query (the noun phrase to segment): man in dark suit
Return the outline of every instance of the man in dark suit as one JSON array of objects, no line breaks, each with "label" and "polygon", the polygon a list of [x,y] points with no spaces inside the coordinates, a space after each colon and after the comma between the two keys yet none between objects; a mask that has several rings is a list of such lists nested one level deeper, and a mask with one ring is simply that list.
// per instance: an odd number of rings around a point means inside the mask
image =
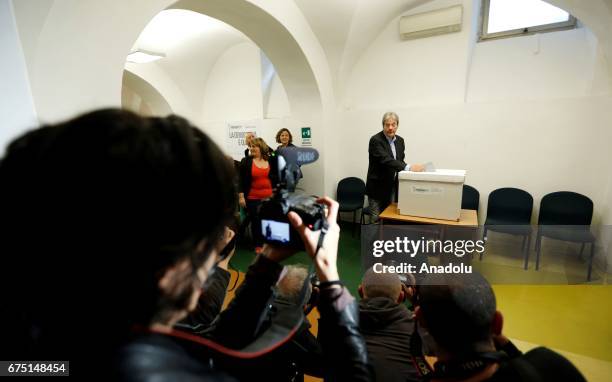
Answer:
[{"label": "man in dark suit", "polygon": [[366,193],[368,196],[369,205],[374,221],[378,221],[378,215],[396,198],[398,185],[397,180],[397,172],[406,170],[418,172],[423,171],[425,167],[421,164],[417,164],[409,165],[404,162],[405,154],[405,147],[403,138],[396,134],[399,123],[399,118],[395,112],[388,112],[383,115],[382,122],[383,130],[370,138],[368,151],[369,153],[369,162],[366,186]]}]

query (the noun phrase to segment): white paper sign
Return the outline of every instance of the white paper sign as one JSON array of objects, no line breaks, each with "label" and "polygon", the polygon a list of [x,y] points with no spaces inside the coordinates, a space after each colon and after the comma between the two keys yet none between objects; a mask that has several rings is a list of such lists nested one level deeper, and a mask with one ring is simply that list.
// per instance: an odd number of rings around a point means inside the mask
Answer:
[{"label": "white paper sign", "polygon": [[232,156],[236,160],[241,160],[244,156],[244,152],[247,147],[245,141],[245,135],[249,132],[253,133],[258,138],[262,125],[262,120],[253,120],[251,121],[229,122],[227,125],[226,146],[225,148],[227,153]]}]

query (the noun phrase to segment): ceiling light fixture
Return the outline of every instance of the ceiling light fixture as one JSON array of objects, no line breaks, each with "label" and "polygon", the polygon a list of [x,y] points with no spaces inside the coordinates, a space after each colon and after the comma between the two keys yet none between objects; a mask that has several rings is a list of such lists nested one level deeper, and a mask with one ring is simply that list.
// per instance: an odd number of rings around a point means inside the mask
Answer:
[{"label": "ceiling light fixture", "polygon": [[127,57],[127,62],[136,63],[140,64],[141,63],[147,63],[155,61],[165,57],[166,55],[162,53],[157,53],[141,50],[140,49],[130,53]]}]

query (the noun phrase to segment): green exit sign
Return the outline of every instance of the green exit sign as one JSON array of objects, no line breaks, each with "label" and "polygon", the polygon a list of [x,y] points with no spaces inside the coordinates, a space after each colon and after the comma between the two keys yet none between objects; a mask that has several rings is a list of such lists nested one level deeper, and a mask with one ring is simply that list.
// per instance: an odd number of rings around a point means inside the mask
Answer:
[{"label": "green exit sign", "polygon": [[301,130],[301,134],[302,138],[311,138],[311,128],[309,127],[302,127]]}]

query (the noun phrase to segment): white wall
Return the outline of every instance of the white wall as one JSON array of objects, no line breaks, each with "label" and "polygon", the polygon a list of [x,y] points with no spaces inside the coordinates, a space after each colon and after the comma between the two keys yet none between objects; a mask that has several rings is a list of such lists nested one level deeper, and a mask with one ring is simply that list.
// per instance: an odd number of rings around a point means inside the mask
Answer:
[{"label": "white wall", "polygon": [[219,57],[206,80],[201,120],[205,122],[220,121],[236,121],[263,118],[263,103],[261,81],[260,50],[253,43],[242,43],[228,49]]},{"label": "white wall", "polygon": [[2,125],[0,129],[0,158],[3,154],[7,144],[24,130],[35,127],[38,123],[31,92],[25,59],[15,21],[11,0],[0,0],[0,51],[2,51],[2,58],[0,62],[0,114],[2,118]]},{"label": "white wall", "polygon": [[166,116],[173,113],[168,103],[160,93],[151,85],[143,79],[129,71],[125,71],[123,76],[122,91],[122,107],[126,108],[140,114],[150,116]]},{"label": "white wall", "polygon": [[199,119],[199,113],[191,105],[187,100],[185,93],[167,72],[155,62],[144,64],[125,63],[125,70],[142,79],[157,90],[165,99],[174,113],[194,121]]},{"label": "white wall", "polygon": [[[522,188],[534,195],[534,222],[541,197],[550,192],[568,189],[591,197],[595,205],[594,225],[603,222],[611,201],[607,186],[612,167],[610,144],[612,140],[612,100],[606,67],[595,37],[585,28],[560,32],[482,42],[468,50],[475,20],[470,13],[472,1],[464,1],[463,32],[411,41],[400,41],[397,29],[398,17],[387,26],[364,53],[352,71],[339,114],[340,125],[335,139],[352,142],[335,157],[339,168],[335,173],[333,183],[346,176],[367,176],[367,139],[381,129],[380,118],[385,111],[394,110],[400,115],[399,134],[406,138],[408,163],[432,161],[439,168],[459,168],[468,170],[467,181],[481,192],[481,223],[485,215],[488,193],[496,188],[510,186]],[[460,3],[454,1],[434,1],[409,13]]]},{"label": "white wall", "polygon": [[469,79],[468,102],[483,102],[513,100],[530,100],[572,98],[585,96],[610,94],[607,81],[598,80],[604,70],[602,61],[598,54],[596,41],[588,29],[584,28],[489,41],[476,44]]}]

